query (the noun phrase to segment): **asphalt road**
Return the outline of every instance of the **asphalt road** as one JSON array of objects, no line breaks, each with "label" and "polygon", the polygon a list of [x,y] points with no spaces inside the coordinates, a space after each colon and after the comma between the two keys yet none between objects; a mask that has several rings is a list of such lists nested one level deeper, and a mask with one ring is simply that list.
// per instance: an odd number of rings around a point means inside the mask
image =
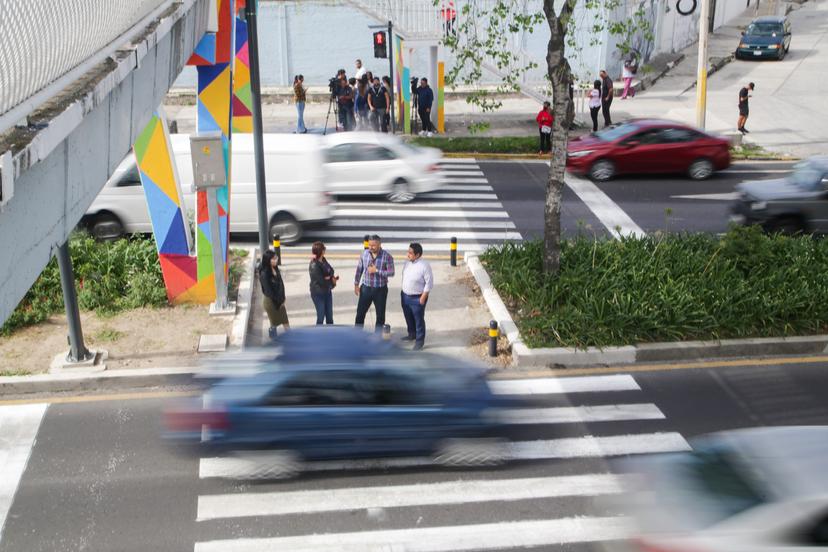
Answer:
[{"label": "asphalt road", "polygon": [[[0,490],[14,489],[16,459],[22,456],[21,475],[0,539],[0,551],[109,550],[127,551],[286,550],[342,550],[349,541],[357,543],[350,550],[375,550],[367,544],[429,542],[438,550],[460,550],[459,534],[471,543],[469,549],[517,550],[538,538],[539,550],[589,550],[586,539],[614,539],[613,525],[624,509],[599,500],[609,467],[607,456],[655,450],[682,450],[694,436],[718,430],[765,425],[828,424],[828,361],[711,367],[581,376],[551,380],[568,392],[532,395],[533,407],[546,408],[515,429],[515,441],[543,441],[551,444],[504,468],[450,469],[429,466],[374,470],[319,469],[288,481],[242,482],[221,478],[221,461],[182,454],[166,447],[159,437],[163,398],[141,395],[36,406],[0,405],[0,459],[7,459],[0,477]],[[14,450],[29,425],[31,441],[25,450]],[[0,491],[0,517],[10,506]]]},{"label": "asphalt road", "polygon": [[[778,178],[793,166],[791,162],[736,162],[728,170],[717,173],[707,181],[697,182],[680,175],[668,176],[653,176],[645,175],[622,177],[596,185],[609,199],[647,233],[658,231],[678,232],[683,231],[721,233],[728,229],[729,204],[736,185],[744,181]],[[545,190],[549,166],[541,162],[479,162],[480,166],[496,194],[524,239],[542,237]],[[590,234],[607,235],[608,229],[568,185],[564,190],[562,212],[562,229],[565,234],[572,235],[580,231]]]}]

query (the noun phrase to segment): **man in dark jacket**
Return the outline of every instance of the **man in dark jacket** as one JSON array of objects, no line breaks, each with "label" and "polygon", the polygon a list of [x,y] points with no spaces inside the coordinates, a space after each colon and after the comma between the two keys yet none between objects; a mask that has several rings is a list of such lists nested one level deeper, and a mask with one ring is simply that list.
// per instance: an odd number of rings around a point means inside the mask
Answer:
[{"label": "man in dark jacket", "polygon": [[380,79],[376,76],[368,92],[368,102],[372,127],[376,131],[388,132],[388,125],[386,119],[386,114],[390,103],[390,99],[388,90],[380,84]]},{"label": "man in dark jacket", "polygon": [[434,128],[431,122],[431,113],[434,97],[432,89],[429,86],[426,78],[421,78],[417,92],[418,111],[420,119],[422,123],[422,129],[419,135],[432,136]]}]

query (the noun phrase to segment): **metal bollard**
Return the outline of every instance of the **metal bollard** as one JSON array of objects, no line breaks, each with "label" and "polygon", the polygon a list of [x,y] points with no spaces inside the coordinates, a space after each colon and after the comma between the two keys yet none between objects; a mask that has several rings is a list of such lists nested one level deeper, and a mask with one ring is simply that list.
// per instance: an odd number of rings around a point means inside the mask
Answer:
[{"label": "metal bollard", "polygon": [[367,250],[369,247],[369,235],[365,234],[367,235],[364,235],[363,246],[364,250]]},{"label": "metal bollard", "polygon": [[451,237],[450,252],[450,266],[457,266],[457,237]]},{"label": "metal bollard", "polygon": [[391,328],[389,324],[384,324],[382,332],[382,336],[384,340],[390,340],[391,338]]},{"label": "metal bollard", "polygon": [[280,236],[276,233],[273,238],[273,247],[277,257],[277,264],[281,266],[281,249]]},{"label": "metal bollard", "polygon": [[499,334],[498,325],[497,321],[491,319],[489,326],[489,342],[488,353],[490,357],[497,357],[497,342]]}]

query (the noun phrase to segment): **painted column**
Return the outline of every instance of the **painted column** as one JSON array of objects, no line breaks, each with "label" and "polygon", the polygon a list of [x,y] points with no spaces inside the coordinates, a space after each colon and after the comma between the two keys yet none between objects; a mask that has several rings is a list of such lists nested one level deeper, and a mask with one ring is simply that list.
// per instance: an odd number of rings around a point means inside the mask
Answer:
[{"label": "painted column", "polygon": [[395,75],[391,77],[394,81],[396,88],[395,98],[397,102],[397,113],[398,119],[397,128],[403,130],[403,132],[410,132],[410,121],[408,128],[405,128],[406,112],[407,112],[404,94],[405,94],[404,78],[407,78],[407,70],[403,65],[404,56],[403,55],[403,41],[399,36],[395,36],[394,57],[395,55],[394,65]]},{"label": "painted column", "polygon": [[438,61],[438,68],[437,91],[437,131],[441,134],[445,133],[445,111],[444,107],[445,85],[445,65],[443,61]]},{"label": "painted column", "polygon": [[241,18],[245,5],[245,0],[236,0],[236,11],[237,15],[235,21],[235,54],[233,72],[232,125],[232,133],[252,133],[252,98],[251,94],[247,31],[247,23]]}]

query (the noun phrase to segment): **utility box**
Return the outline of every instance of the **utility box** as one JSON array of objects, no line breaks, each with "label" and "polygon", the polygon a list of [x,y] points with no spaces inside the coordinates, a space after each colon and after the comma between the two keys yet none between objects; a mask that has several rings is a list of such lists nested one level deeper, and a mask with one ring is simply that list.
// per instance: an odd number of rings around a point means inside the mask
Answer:
[{"label": "utility box", "polygon": [[193,170],[193,181],[195,189],[219,188],[226,185],[226,174],[222,140],[220,132],[209,132],[190,136],[191,155]]}]

